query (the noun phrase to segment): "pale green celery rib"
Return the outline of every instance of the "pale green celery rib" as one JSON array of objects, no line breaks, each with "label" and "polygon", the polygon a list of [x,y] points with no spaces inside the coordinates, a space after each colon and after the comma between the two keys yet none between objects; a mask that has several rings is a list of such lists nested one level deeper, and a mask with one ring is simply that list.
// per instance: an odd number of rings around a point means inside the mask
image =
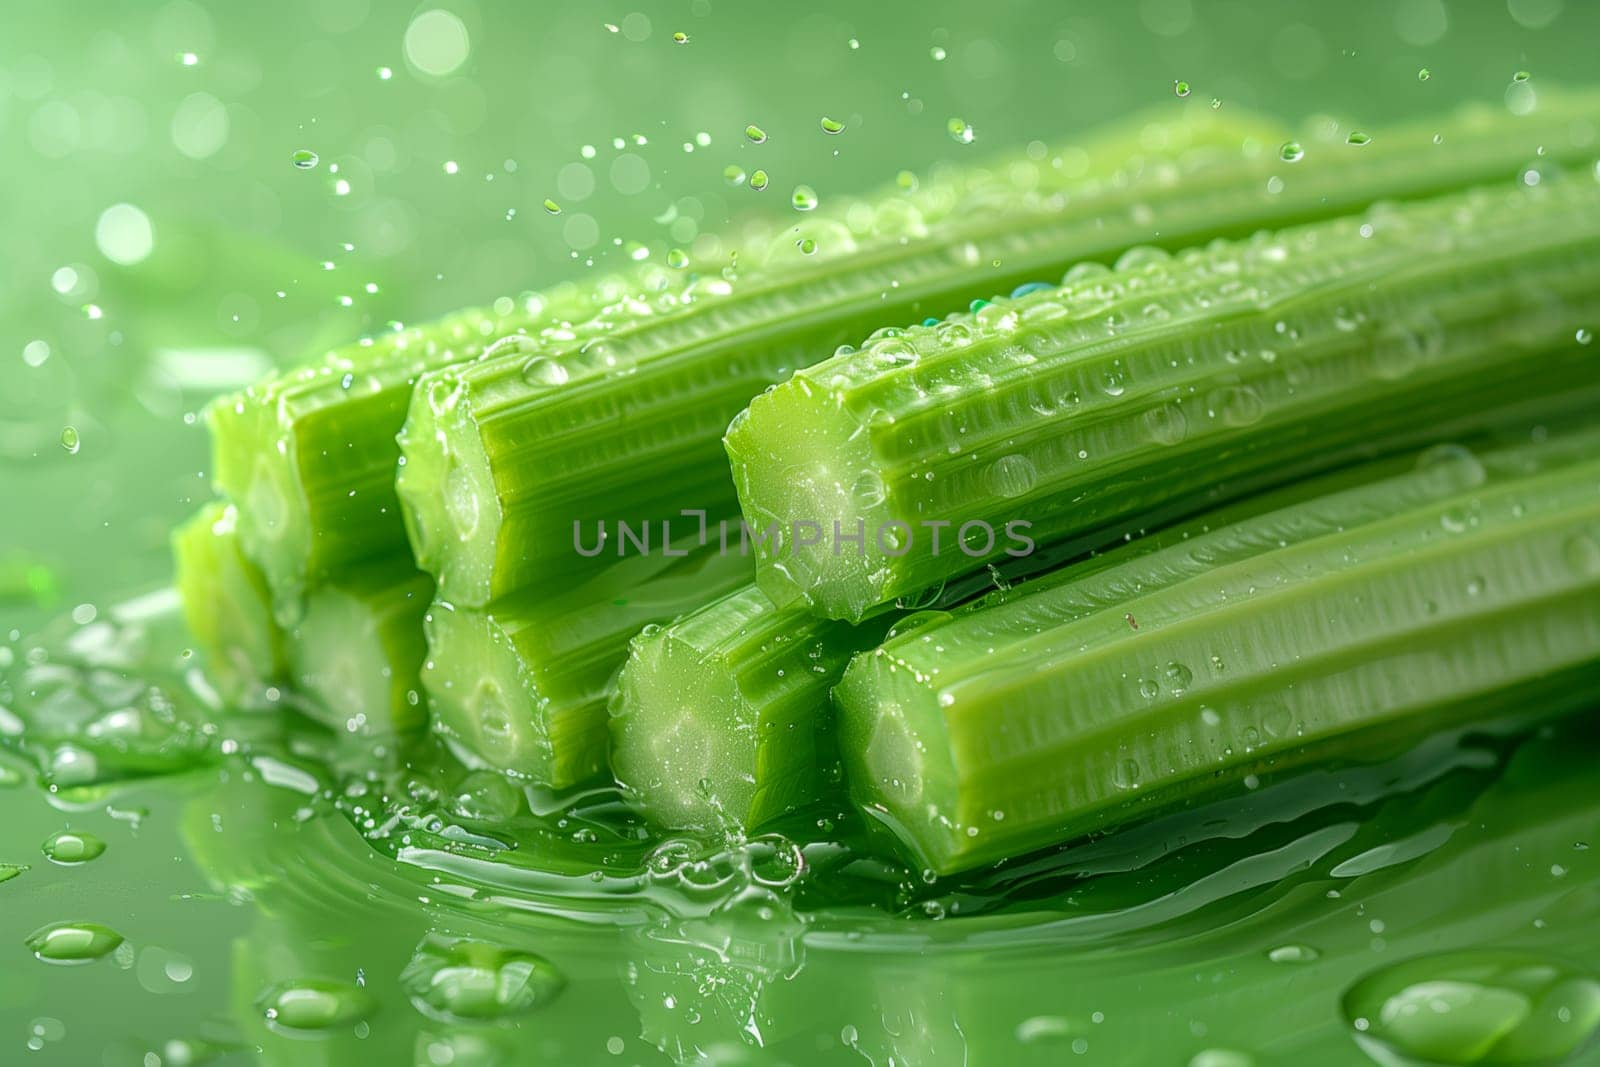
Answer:
[{"label": "pale green celery rib", "polygon": [[[891,335],[807,369],[753,401],[725,438],[747,523],[791,532],[798,521],[868,532],[864,551],[835,552],[831,536],[808,548],[791,534],[759,545],[758,581],[778,603],[806,600],[820,614],[855,620],[996,560],[1212,494],[1220,484],[1270,480],[1275,472],[1330,464],[1351,447],[1379,448],[1440,421],[1492,417],[1502,404],[1562,393],[1594,381],[1594,356],[1579,337],[1600,315],[1600,185],[1585,177],[1528,188],[1506,184],[1165,256],[1130,254],[1114,269],[1076,269],[1062,286]],[[927,523],[947,523],[937,552]]]},{"label": "pale green celery rib", "polygon": [[707,546],[677,544],[674,550],[688,555],[608,556],[609,566],[596,578],[559,594],[536,591],[495,602],[485,609],[459,608],[442,601],[431,608],[426,619],[429,653],[421,674],[434,716],[434,727],[469,762],[558,790],[584,782],[606,770],[608,750],[606,706],[632,637],[643,628],[667,622],[751,581],[752,561],[708,538]]},{"label": "pale green celery rib", "polygon": [[746,586],[664,627],[650,627],[635,638],[611,705],[613,773],[634,805],[659,826],[708,830],[748,830],[816,801],[839,779],[828,692],[854,653],[877,643],[887,627],[887,619],[853,627],[778,607],[754,586]]},{"label": "pale green celery rib", "polygon": [[628,301],[576,330],[532,331],[514,352],[433,373],[418,386],[403,435],[399,491],[417,558],[456,604],[480,604],[528,585],[565,581],[575,569],[569,542],[573,522],[661,520],[687,507],[719,511],[735,496],[716,440],[751,395],[874,328],[948,312],[975,297],[1056,276],[1074,262],[1110,257],[1142,244],[1174,248],[1349,211],[1380,199],[1410,199],[1492,178],[1512,179],[1544,152],[1551,170],[1594,144],[1594,99],[1556,95],[1534,116],[1493,115],[1481,110],[1383,132],[1362,150],[1315,140],[1302,161],[1288,165],[1254,132],[1246,139],[1228,126],[1121,125],[1076,151],[1077,168],[1027,159],[934,182],[914,200],[892,194],[839,207],[830,218],[800,222],[798,238],[819,245],[813,257],[794,247],[797,234],[784,232],[764,265],[743,261],[735,277],[705,277],[652,299]]},{"label": "pale green celery rib", "polygon": [[834,692],[851,795],[918,863],[944,875],[1057,844],[1225,789],[1250,788],[1251,776],[1332,758],[1366,732],[1383,731],[1386,745],[1403,745],[1428,730],[1488,716],[1564,708],[1600,695],[1600,431],[1591,424],[1529,443],[1476,452],[1449,446],[1426,451],[1409,472],[1389,461],[1346,472],[1282,498],[1270,497],[1018,587],[903,632],[854,660]]},{"label": "pale green celery rib", "polygon": [[405,552],[408,546],[392,483],[400,453],[396,441],[416,378],[431,368],[480,355],[495,340],[518,331],[585,317],[624,290],[621,282],[611,278],[586,290],[564,285],[542,294],[529,294],[507,310],[471,309],[425,325],[401,329],[340,347],[297,369],[281,373],[245,391],[217,399],[207,409],[216,486],[239,508],[238,531],[246,552],[261,567],[283,622],[293,623],[308,591],[353,564]]},{"label": "pale green celery rib", "polygon": [[259,569],[244,556],[238,542],[235,508],[220,502],[209,502],[172,533],[176,583],[187,625],[206,658],[207,673],[223,697],[231,702],[259,703],[267,687],[283,680],[288,671],[285,636],[272,614],[269,591]]},{"label": "pale green celery rib", "polygon": [[290,632],[290,675],[306,712],[334,729],[356,734],[381,735],[413,731],[425,722],[427,713],[418,676],[424,657],[423,617],[432,598],[433,582],[405,556],[367,562],[349,569],[307,595],[301,619]]}]

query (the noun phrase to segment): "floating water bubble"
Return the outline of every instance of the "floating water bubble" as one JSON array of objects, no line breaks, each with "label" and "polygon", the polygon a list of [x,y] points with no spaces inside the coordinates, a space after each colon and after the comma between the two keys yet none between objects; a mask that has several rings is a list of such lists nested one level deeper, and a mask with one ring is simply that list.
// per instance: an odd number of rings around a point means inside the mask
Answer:
[{"label": "floating water bubble", "polygon": [[1357,130],[1353,130],[1347,135],[1346,142],[1348,145],[1360,147],[1369,144],[1372,139],[1370,135],[1363,131]]},{"label": "floating water bubble", "polygon": [[1523,70],[1519,70],[1513,74],[1513,82],[1520,83],[1526,82],[1530,80],[1531,76],[1530,72]]},{"label": "floating water bubble", "polygon": [[765,143],[768,138],[766,131],[758,126],[752,124],[745,127],[745,135],[747,139],[754,143],[759,144]]},{"label": "floating water bubble", "polygon": [[1191,91],[1191,86],[1186,80],[1174,80],[1174,94],[1181,98],[1189,96]]},{"label": "floating water bubble", "polygon": [[124,942],[122,935],[102,924],[90,922],[60,922],[40,928],[26,938],[25,943],[37,958],[45,962],[65,964],[81,964],[102,958],[118,949]]},{"label": "floating water bubble", "polygon": [[546,198],[543,202],[543,207],[549,215],[557,215],[561,213],[561,208],[559,204],[552,199]]},{"label": "floating water bubble", "polygon": [[1300,161],[1304,156],[1305,152],[1301,143],[1297,141],[1288,141],[1281,146],[1279,154],[1283,161],[1292,163]]},{"label": "floating water bubble", "polygon": [[1425,956],[1385,967],[1359,980],[1344,996],[1341,1008],[1358,1041],[1378,1062],[1419,1061],[1441,1065],[1496,1064],[1502,1067],[1562,1063],[1589,1043],[1600,1026],[1600,979],[1564,961],[1529,952],[1475,950]]},{"label": "floating water bubble", "polygon": [[745,182],[746,178],[746,173],[742,168],[735,164],[731,164],[724,169],[723,174],[724,181],[731,186],[737,187]]},{"label": "floating water bubble", "polygon": [[794,188],[791,201],[795,211],[808,212],[816,208],[818,204],[818,197],[814,189],[807,185],[802,184]]},{"label": "floating water bubble", "polygon": [[431,933],[420,943],[400,976],[400,983],[415,1007],[426,1015],[446,1021],[476,1021],[501,1019],[539,1009],[554,1001],[565,985],[564,975],[550,962],[534,953],[478,940],[449,938]]},{"label": "floating water bubble", "polygon": [[930,47],[930,56],[933,61],[937,62],[941,62],[947,58],[947,52],[943,47],[937,46]]},{"label": "floating water bubble", "polygon": [[80,451],[81,445],[81,440],[79,432],[75,427],[69,425],[62,428],[60,436],[60,442],[65,451],[69,454],[74,455]]},{"label": "floating water bubble", "polygon": [[255,1002],[263,1017],[274,1027],[294,1031],[317,1032],[362,1021],[376,1008],[373,999],[364,989],[351,984],[322,979],[301,979],[278,984],[265,991]]},{"label": "floating water bubble", "polygon": [[1431,79],[1431,72],[1428,67],[1423,67],[1418,70],[1417,75],[1419,82],[1425,82]]},{"label": "floating water bubble", "polygon": [[65,866],[81,864],[94,860],[105,852],[106,846],[103,840],[91,833],[72,831],[61,831],[48,838],[41,847],[43,854],[54,863]]},{"label": "floating water bubble", "polygon": [[845,128],[844,123],[826,116],[823,116],[820,121],[821,128],[825,134],[835,135],[843,132]]},{"label": "floating water bubble", "polygon": [[0,883],[3,883],[28,871],[30,868],[25,865],[5,864],[0,862]]},{"label": "floating water bubble", "polygon": [[770,180],[768,174],[763,170],[758,169],[751,174],[749,178],[749,186],[752,190],[761,191],[767,188]]},{"label": "floating water bubble", "polygon": [[669,266],[678,269],[682,269],[687,267],[689,263],[689,256],[684,250],[677,248],[673,248],[668,251],[666,259]]},{"label": "floating water bubble", "polygon": [[292,155],[291,159],[292,165],[298,169],[308,170],[317,166],[320,158],[317,153],[309,149],[298,149]]},{"label": "floating water bubble", "polygon": [[815,240],[811,238],[801,238],[795,242],[796,246],[801,254],[809,256],[814,254],[817,249],[817,244]]},{"label": "floating water bubble", "polygon": [[672,33],[672,41],[677,44],[685,44],[689,42],[690,38],[687,33],[680,31]]},{"label": "floating water bubble", "polygon": [[947,131],[952,139],[961,144],[972,144],[975,139],[975,129],[959,117],[951,117],[947,123]]}]

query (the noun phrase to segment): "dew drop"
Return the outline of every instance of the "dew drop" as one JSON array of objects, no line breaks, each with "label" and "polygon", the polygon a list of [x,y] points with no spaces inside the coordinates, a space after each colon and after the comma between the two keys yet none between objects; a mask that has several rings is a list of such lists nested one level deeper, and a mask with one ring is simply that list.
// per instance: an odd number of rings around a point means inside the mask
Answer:
[{"label": "dew drop", "polygon": [[768,138],[766,131],[760,127],[752,124],[745,127],[745,135],[752,143],[761,144],[766,142]]},{"label": "dew drop", "polygon": [[552,199],[546,198],[543,202],[543,207],[549,215],[556,215],[560,214],[562,209],[559,204]]},{"label": "dew drop", "polygon": [[94,860],[105,852],[106,846],[103,840],[88,832],[61,831],[51,836],[42,845],[42,853],[54,863],[66,866],[81,864]]},{"label": "dew drop", "polygon": [[63,428],[60,435],[60,442],[65,451],[69,454],[76,455],[81,449],[81,440],[79,432],[75,427],[68,425]]},{"label": "dew drop", "polygon": [[1117,763],[1113,776],[1113,783],[1120,790],[1132,790],[1138,788],[1140,781],[1140,770],[1136,761],[1131,758],[1124,758]]},{"label": "dew drop", "polygon": [[758,169],[751,174],[749,178],[749,186],[752,190],[759,191],[766,189],[769,183],[768,173],[763,170]]},{"label": "dew drop", "polygon": [[124,938],[117,932],[101,924],[89,922],[63,922],[44,926],[27,937],[25,944],[39,960],[50,963],[73,964],[85,963],[107,956],[123,944]]},{"label": "dew drop", "polygon": [[689,42],[690,38],[686,32],[679,31],[672,34],[672,41],[677,44],[685,44]]},{"label": "dew drop", "polygon": [[1369,144],[1372,140],[1371,136],[1363,131],[1357,130],[1352,130],[1346,138],[1346,143],[1349,145],[1359,147]]},{"label": "dew drop", "polygon": [[1531,77],[1530,72],[1526,70],[1519,70],[1513,74],[1513,82],[1518,83],[1523,83],[1529,81]]},{"label": "dew drop", "polygon": [[453,939],[431,934],[420,943],[400,976],[400,983],[415,1007],[429,1017],[451,1022],[494,1020],[520,1015],[550,1004],[565,986],[565,978],[551,962],[533,953],[478,940]]},{"label": "dew drop", "polygon": [[291,160],[294,167],[303,170],[315,169],[320,159],[317,153],[308,149],[298,149],[292,155]]},{"label": "dew drop", "polygon": [[1285,944],[1274,948],[1268,951],[1267,958],[1273,963],[1296,963],[1313,961],[1319,958],[1320,954],[1317,950],[1302,944]]},{"label": "dew drop", "polygon": [[1191,86],[1186,80],[1174,80],[1174,94],[1181,98],[1189,96],[1191,91]]},{"label": "dew drop", "polygon": [[1013,454],[998,458],[990,465],[985,473],[985,481],[990,491],[998,496],[1009,498],[1021,497],[1033,488],[1037,480],[1037,472],[1032,462],[1025,455]]},{"label": "dew drop", "polygon": [[522,369],[522,378],[531,385],[546,387],[552,387],[565,384],[569,378],[567,370],[556,360],[541,356],[534,356],[525,362]]},{"label": "dew drop", "polygon": [[842,122],[825,116],[820,119],[820,126],[824,133],[831,135],[836,135],[843,132],[846,125]]},{"label": "dew drop", "polygon": [[1287,141],[1280,148],[1280,157],[1283,161],[1291,163],[1300,161],[1305,155],[1303,146],[1297,141]]},{"label": "dew drop", "polygon": [[1183,441],[1187,433],[1187,417],[1180,406],[1175,402],[1170,402],[1148,410],[1143,414],[1146,428],[1152,440],[1161,445],[1175,445]]},{"label": "dew drop", "polygon": [[319,979],[303,979],[281,983],[270,988],[258,998],[256,1004],[263,1017],[276,1028],[297,1031],[317,1032],[360,1021],[372,1013],[375,1004],[371,996],[358,986],[345,983]]},{"label": "dew drop", "polygon": [[1417,73],[1418,82],[1427,82],[1431,77],[1431,71],[1426,67],[1421,67]]},{"label": "dew drop", "polygon": [[806,185],[797,185],[793,191],[791,201],[795,211],[808,212],[815,209],[818,204],[818,198],[816,192],[810,187]]}]

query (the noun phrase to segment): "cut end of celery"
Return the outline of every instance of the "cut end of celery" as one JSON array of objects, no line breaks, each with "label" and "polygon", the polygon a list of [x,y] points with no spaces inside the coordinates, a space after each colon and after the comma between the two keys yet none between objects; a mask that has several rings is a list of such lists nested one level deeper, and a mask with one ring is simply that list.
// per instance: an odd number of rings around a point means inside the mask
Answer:
[{"label": "cut end of celery", "polygon": [[237,536],[237,511],[230,505],[211,501],[175,531],[172,539],[176,584],[189,630],[206,654],[210,676],[228,700],[255,701],[267,685],[279,680],[287,671],[283,632],[271,614],[269,593],[260,571],[242,555]]},{"label": "cut end of celery", "polygon": [[840,396],[798,376],[756,398],[729,429],[725,440],[747,529],[756,549],[758,586],[780,607],[802,600],[825,617],[860,622],[878,603],[877,592],[887,574],[886,564],[904,530],[883,525],[890,514],[884,483],[871,462],[870,427],[843,405]]},{"label": "cut end of celery", "polygon": [[956,772],[949,750],[941,744],[942,730],[926,728],[927,720],[940,716],[934,691],[879,648],[856,656],[833,693],[842,753],[851,798],[863,812],[882,823],[922,867],[944,873],[960,865],[958,858],[969,845],[956,812],[943,810],[936,798],[951,795]]},{"label": "cut end of celery", "polygon": [[207,414],[211,434],[216,487],[238,505],[237,536],[244,553],[260,568],[276,604],[285,607],[297,606],[308,579],[311,521],[304,489],[300,483],[294,438],[276,419],[277,406],[272,398],[247,393],[214,402]]},{"label": "cut end of celery", "polygon": [[612,765],[616,777],[637,807],[651,820],[665,827],[710,830],[750,826],[769,816],[758,802],[754,715],[726,667],[706,659],[702,651],[662,630],[637,637],[612,704]]},{"label": "cut end of celery", "polygon": [[429,582],[419,574],[408,580],[404,570],[376,566],[352,578],[318,590],[307,599],[303,617],[293,632],[290,653],[291,672],[296,687],[307,699],[307,711],[333,729],[358,734],[383,734],[408,731],[421,726],[426,716],[417,675],[423,658],[421,619],[427,605]]},{"label": "cut end of celery", "polygon": [[432,605],[425,622],[429,653],[421,670],[422,682],[428,694],[435,731],[448,740],[467,761],[530,780],[547,781],[553,760],[548,738],[535,713],[537,697],[508,638],[491,618],[480,612],[456,608],[445,602]]},{"label": "cut end of celery", "polygon": [[454,604],[482,606],[493,597],[492,581],[501,515],[498,499],[489,464],[472,418],[464,409],[461,386],[451,373],[443,372],[425,377],[416,388],[405,425],[399,437],[402,459],[396,483],[409,540],[419,565],[437,578],[440,598]]}]

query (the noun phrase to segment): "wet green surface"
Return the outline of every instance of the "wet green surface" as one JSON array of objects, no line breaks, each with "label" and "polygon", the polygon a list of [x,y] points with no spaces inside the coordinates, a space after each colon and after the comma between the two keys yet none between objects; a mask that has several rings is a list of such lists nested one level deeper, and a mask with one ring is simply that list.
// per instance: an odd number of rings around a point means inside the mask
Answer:
[{"label": "wet green surface", "polygon": [[[979,877],[931,886],[858,850],[850,818],[820,811],[752,842],[648,839],[607,793],[562,807],[452,766],[435,751],[358,750],[288,713],[244,715],[211,705],[165,595],[167,530],[208,492],[203,432],[188,418],[207,398],[311,347],[619,263],[635,240],[663,261],[745,210],[787,211],[797,184],[826,198],[944,158],[1040,139],[1062,144],[1087,123],[1155,104],[1337,114],[1354,130],[1473,99],[1522,101],[1529,87],[1591,78],[1600,8],[1575,1],[1252,6],[1147,0],[1100,11],[1084,6],[654,4],[647,10],[456,4],[471,45],[455,71],[449,26],[430,19],[405,46],[422,8],[361,0],[257,6],[168,4],[47,6],[12,13],[0,54],[0,141],[8,155],[0,281],[0,728],[0,1062],[81,1065],[621,1063],[1330,1065],[1375,1062],[1592,1063],[1600,936],[1600,732],[1591,716],[1503,736],[1451,736],[1378,766],[1332,767]],[[726,183],[727,167],[771,176],[764,193]]]}]

